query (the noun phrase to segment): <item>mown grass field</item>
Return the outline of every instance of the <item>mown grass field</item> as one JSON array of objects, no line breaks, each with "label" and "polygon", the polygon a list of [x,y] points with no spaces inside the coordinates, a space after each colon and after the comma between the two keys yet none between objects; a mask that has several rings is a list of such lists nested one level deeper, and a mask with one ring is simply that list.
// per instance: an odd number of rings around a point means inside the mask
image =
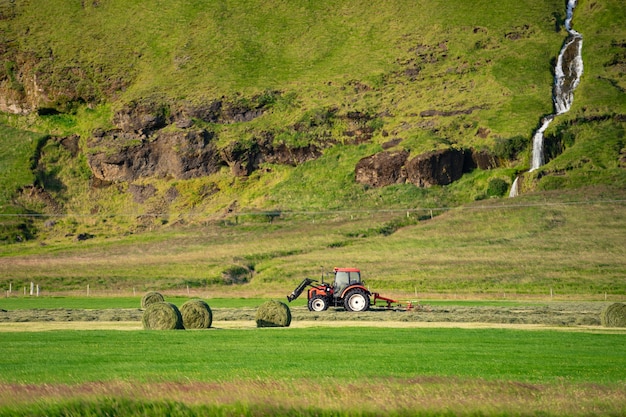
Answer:
[{"label": "mown grass field", "polygon": [[544,415],[618,415],[625,411],[626,356],[623,352],[624,334],[613,334],[543,331],[321,327],[302,329],[282,329],[179,331],[166,332],[72,331],[5,333],[0,341],[3,354],[0,360],[0,413],[26,412],[59,414],[59,410],[80,410],[98,415],[109,407],[122,407],[121,411],[157,409],[154,415],[167,415],[161,407],[189,408],[184,415],[200,415],[204,407],[214,407],[225,415],[234,410],[248,410],[242,415],[264,415],[278,413],[282,410],[301,415],[316,415],[316,410],[343,415],[380,415],[390,413],[405,415],[477,415],[523,415],[530,411]]}]

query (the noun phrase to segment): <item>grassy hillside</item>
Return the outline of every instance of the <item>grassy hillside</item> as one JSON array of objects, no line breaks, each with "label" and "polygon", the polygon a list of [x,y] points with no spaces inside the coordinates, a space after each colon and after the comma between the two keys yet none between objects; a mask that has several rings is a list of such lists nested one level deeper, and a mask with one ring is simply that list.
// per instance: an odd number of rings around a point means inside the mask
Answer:
[{"label": "grassy hillside", "polygon": [[233,295],[284,297],[305,277],[319,278],[321,271],[329,271],[335,266],[360,266],[370,289],[388,294],[401,293],[412,298],[417,291],[420,298],[429,293],[454,295],[481,294],[488,297],[549,297],[551,290],[556,297],[604,299],[605,295],[622,300],[626,292],[626,251],[623,244],[626,240],[625,189],[607,188],[602,190],[584,189],[574,192],[550,192],[526,195],[512,202],[492,199],[450,210],[431,219],[429,210],[409,212],[335,212],[283,216],[270,221],[264,216],[241,216],[219,224],[174,228],[118,238],[96,238],[75,243],[67,237],[47,238],[44,246],[35,242],[0,247],[0,288],[8,289],[10,283],[15,292],[35,281],[46,292],[75,290],[83,294],[89,284],[93,295],[113,290],[126,295],[151,289],[183,292],[189,289],[202,294],[229,293]]},{"label": "grassy hillside", "polygon": [[27,214],[23,207],[15,202],[18,188],[33,185],[35,181],[34,166],[34,157],[39,151],[40,144],[45,140],[45,136],[40,134],[22,131],[10,128],[0,124],[0,211],[3,215],[0,222],[0,241],[15,241],[18,237],[29,238],[33,236],[34,232],[31,219],[18,216],[22,214]]},{"label": "grassy hillside", "polygon": [[[530,139],[542,116],[551,113],[552,68],[566,34],[563,28],[566,7],[562,1],[403,1],[376,2],[333,0],[313,3],[306,1],[157,1],[148,3],[122,0],[67,2],[61,0],[17,1],[0,6],[0,53],[5,63],[0,70],[0,98],[34,105],[30,116],[0,114],[0,124],[45,135],[79,135],[79,153],[71,152],[57,137],[47,141],[37,153],[16,155],[13,163],[21,166],[38,156],[33,174],[45,193],[17,193],[24,184],[17,180],[7,184],[21,210],[46,215],[34,221],[41,239],[84,233],[113,237],[175,224],[220,220],[229,206],[240,212],[312,212],[353,209],[407,209],[456,206],[492,196],[494,179],[509,186],[517,174],[529,169]],[[334,143],[320,158],[297,166],[266,164],[246,178],[235,178],[227,168],[209,176],[193,179],[143,178],[131,185],[156,189],[155,195],[138,202],[125,182],[94,189],[85,157],[95,150],[87,145],[95,129],[111,129],[115,113],[134,100],[166,103],[170,112],[189,104],[210,103],[217,99],[234,106],[264,101],[267,111],[253,120],[226,123],[194,122],[212,133],[221,150],[235,141],[246,143],[271,134],[275,142],[297,147],[328,140]],[[618,0],[595,2],[580,0],[573,25],[584,37],[585,72],[570,113],[556,119],[546,135],[549,164],[523,178],[523,191],[567,189],[601,185],[626,187],[624,132],[626,108],[624,71],[626,36],[626,13]],[[405,183],[377,189],[355,183],[354,168],[359,159],[381,151],[384,145],[392,150],[406,150],[413,156],[428,151],[452,147],[485,150],[501,158],[501,167],[487,171],[475,170],[449,186],[426,189]],[[370,128],[372,137],[360,143],[347,133]],[[354,127],[349,114],[364,114],[367,124]],[[4,130],[8,143],[21,141],[17,130]]]}]

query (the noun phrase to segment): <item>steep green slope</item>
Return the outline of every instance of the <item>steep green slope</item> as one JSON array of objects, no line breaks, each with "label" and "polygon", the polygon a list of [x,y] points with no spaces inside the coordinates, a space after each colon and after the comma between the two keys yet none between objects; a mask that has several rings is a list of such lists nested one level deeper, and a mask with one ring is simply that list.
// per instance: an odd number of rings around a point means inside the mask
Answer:
[{"label": "steep green slope", "polygon": [[33,133],[20,131],[0,125],[0,211],[3,215],[0,222],[0,242],[11,242],[32,237],[34,233],[32,221],[25,217],[21,217],[20,214],[27,214],[22,206],[15,201],[17,187],[31,186],[35,181],[35,176],[33,172],[33,156],[39,152],[39,146],[46,139],[42,135]]},{"label": "steep green slope", "polygon": [[[0,5],[0,110],[0,123],[62,137],[78,135],[78,153],[61,140],[49,140],[38,155],[36,174],[45,192],[16,198],[24,208],[43,214],[64,214],[41,234],[93,233],[118,234],[174,223],[213,220],[230,211],[315,211],[361,209],[368,210],[450,206],[505,193],[517,174],[528,169],[531,137],[542,116],[551,113],[552,68],[566,33],[563,27],[566,9],[562,1],[395,1],[377,2],[336,0],[320,1],[139,1],[111,0],[68,2],[60,0],[16,1]],[[570,113],[557,118],[546,135],[549,164],[524,178],[523,190],[568,188],[601,184],[626,187],[624,164],[626,15],[618,0],[581,1],[576,9],[574,26],[584,37],[585,72]],[[142,177],[97,188],[87,162],[96,152],[113,153],[113,146],[127,148],[155,139],[136,137],[111,145],[94,145],[94,132],[115,128],[116,117],[131,103],[150,103],[159,109],[161,117],[174,119],[188,107],[207,108],[217,103],[229,112],[251,110],[255,117],[212,119],[192,117],[194,127],[207,130],[221,153],[233,146],[254,147],[262,137],[290,150],[319,145],[320,157],[295,164],[266,162],[245,176],[234,176],[230,165],[200,178],[174,178],[170,175]],[[360,159],[384,150],[408,152],[411,156],[452,147],[485,151],[501,162],[492,170],[474,170],[446,187],[421,188],[407,183],[375,188],[355,182],[355,166]],[[164,127],[165,135],[183,132],[176,122]]]}]

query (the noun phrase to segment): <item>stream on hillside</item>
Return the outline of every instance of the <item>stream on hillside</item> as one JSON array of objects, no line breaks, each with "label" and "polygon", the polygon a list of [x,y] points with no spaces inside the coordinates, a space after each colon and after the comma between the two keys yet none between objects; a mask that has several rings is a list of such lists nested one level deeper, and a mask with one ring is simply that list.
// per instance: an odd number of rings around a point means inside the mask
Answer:
[{"label": "stream on hillside", "polygon": [[[573,13],[578,0],[568,0],[565,25],[568,35],[558,56],[555,68],[553,95],[554,112],[542,118],[540,128],[533,134],[532,145],[532,158],[529,172],[536,170],[545,163],[544,152],[544,133],[556,116],[560,115],[569,111],[573,101],[573,92],[578,85],[583,72],[582,49],[582,35],[572,28]],[[519,176],[513,183],[509,196],[514,197],[518,195],[518,184]]]}]

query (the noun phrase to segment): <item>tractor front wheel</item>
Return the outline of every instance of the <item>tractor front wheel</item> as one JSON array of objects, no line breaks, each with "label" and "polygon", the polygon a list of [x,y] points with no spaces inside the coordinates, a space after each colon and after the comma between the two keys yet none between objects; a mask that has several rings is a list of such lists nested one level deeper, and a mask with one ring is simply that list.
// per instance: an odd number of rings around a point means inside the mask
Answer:
[{"label": "tractor front wheel", "polygon": [[363,290],[359,289],[355,289],[350,291],[349,291],[344,299],[344,306],[347,311],[351,311],[358,312],[367,311],[370,305],[370,301],[369,297]]},{"label": "tractor front wheel", "polygon": [[328,309],[329,305],[327,298],[323,296],[317,295],[316,295],[309,300],[308,305],[309,310],[319,312],[324,311]]}]

